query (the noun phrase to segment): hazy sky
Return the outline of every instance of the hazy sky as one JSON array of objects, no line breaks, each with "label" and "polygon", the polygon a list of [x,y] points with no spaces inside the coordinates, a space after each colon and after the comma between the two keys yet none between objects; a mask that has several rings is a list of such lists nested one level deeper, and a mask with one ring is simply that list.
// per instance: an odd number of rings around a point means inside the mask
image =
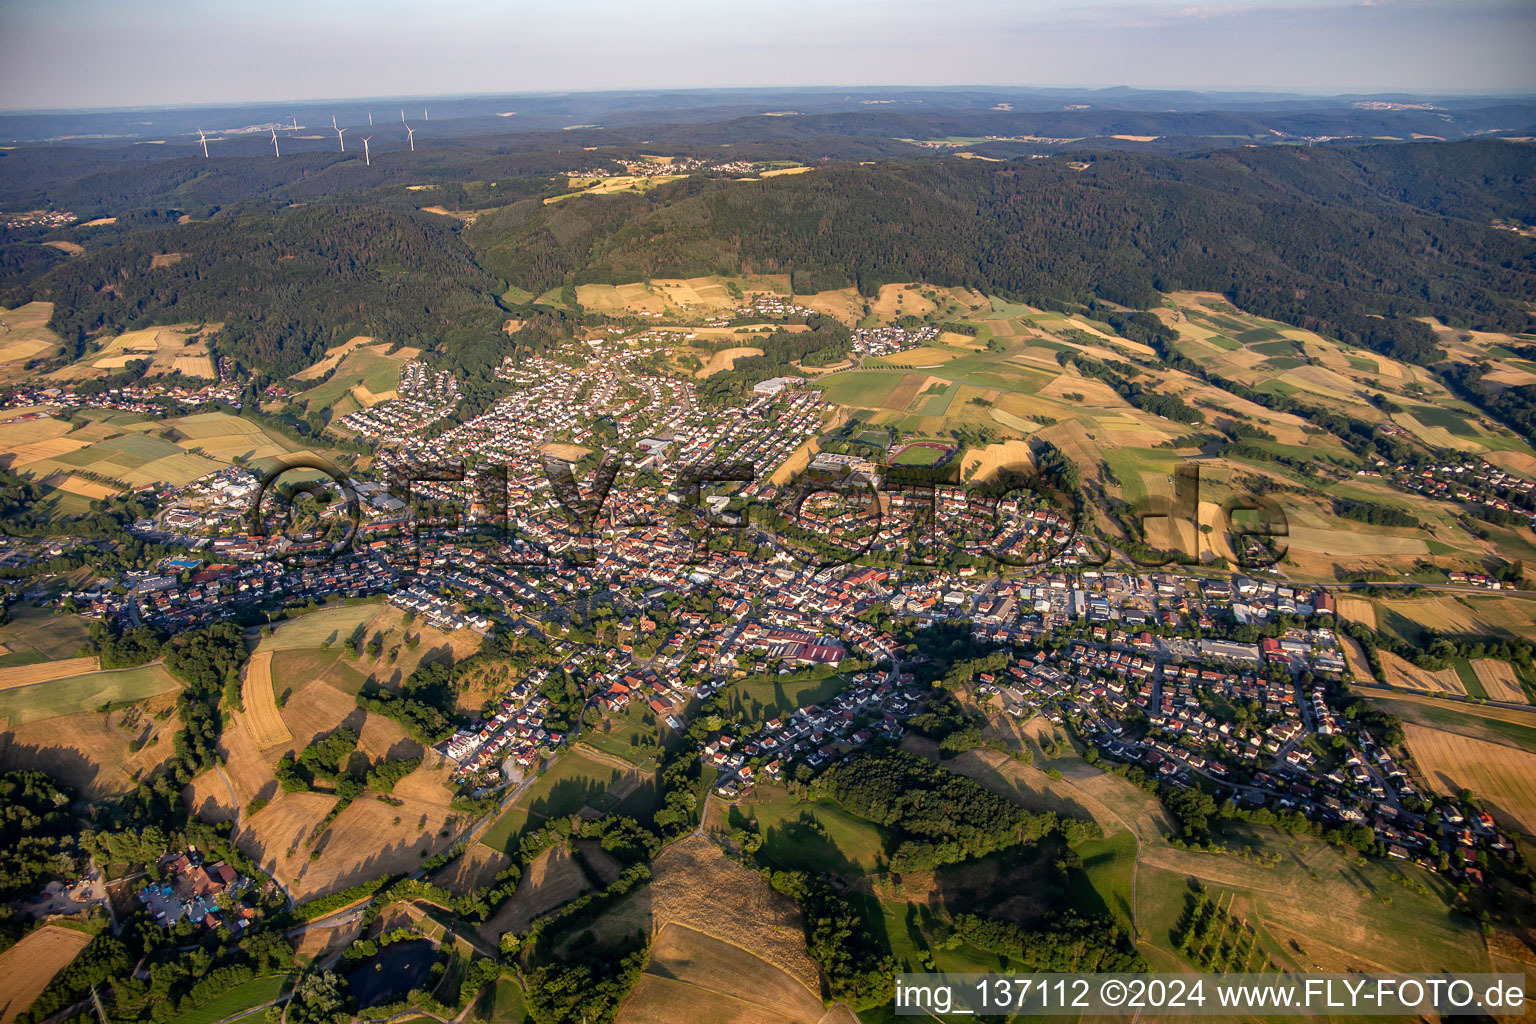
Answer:
[{"label": "hazy sky", "polygon": [[1322,93],[1373,91],[1536,92],[1536,0],[1228,0],[1224,3],[1091,0],[1076,6],[1030,0],[678,0],[465,0],[431,3],[391,0],[0,0],[0,109],[151,105],[457,93],[790,85],[942,85],[1109,86],[1282,90]]}]

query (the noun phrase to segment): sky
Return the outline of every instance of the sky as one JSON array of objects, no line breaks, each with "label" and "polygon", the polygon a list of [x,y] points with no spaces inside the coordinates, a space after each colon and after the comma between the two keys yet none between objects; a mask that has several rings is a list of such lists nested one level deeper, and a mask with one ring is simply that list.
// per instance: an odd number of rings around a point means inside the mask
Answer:
[{"label": "sky", "polygon": [[990,85],[1280,91],[1326,94],[1369,92],[1536,94],[1536,0],[1227,0],[1221,3],[1144,0],[1088,0],[1074,5],[1025,0],[510,0],[256,0],[0,0],[0,110],[188,105],[289,100],[588,90],[778,86]]}]

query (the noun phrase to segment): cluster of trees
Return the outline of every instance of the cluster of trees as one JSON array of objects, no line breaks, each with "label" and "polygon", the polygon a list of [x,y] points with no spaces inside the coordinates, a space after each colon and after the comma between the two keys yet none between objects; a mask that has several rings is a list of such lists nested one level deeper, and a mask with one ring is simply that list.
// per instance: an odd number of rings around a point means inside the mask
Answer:
[{"label": "cluster of trees", "polygon": [[801,908],[805,926],[807,951],[825,972],[832,997],[847,1002],[856,1009],[869,1008],[888,1001],[897,964],[886,945],[878,940],[874,923],[867,919],[865,906],[847,893],[830,876],[800,871],[767,871],[762,872],[775,890],[793,899]]},{"label": "cluster of trees", "polygon": [[355,698],[359,707],[398,721],[413,737],[431,746],[449,737],[459,725],[454,687],[454,667],[443,660],[418,666],[402,684],[398,693],[376,686],[368,686]]},{"label": "cluster of trees", "polygon": [[1070,973],[1119,973],[1144,971],[1147,967],[1130,940],[1109,918],[1090,919],[1068,912],[1054,916],[1049,928],[1031,931],[1011,922],[970,914],[959,915],[955,920],[956,932],[970,945],[1009,958],[1012,966],[1031,970]]},{"label": "cluster of trees", "polygon": [[1205,418],[1203,413],[1189,405],[1177,396],[1159,392],[1131,379],[1141,372],[1139,368],[1122,362],[1097,360],[1078,353],[1061,353],[1057,359],[1063,366],[1072,365],[1085,375],[1102,380],[1135,407],[1175,421],[1190,424],[1203,423]]},{"label": "cluster of trees", "polygon": [[932,761],[899,751],[884,751],[851,758],[826,770],[812,783],[812,794],[833,799],[854,814],[892,830],[899,838],[890,863],[895,870],[922,870],[977,857],[1026,842],[1037,841],[1058,827],[1056,814],[1031,814],[964,777],[954,774]]},{"label": "cluster of trees", "polygon": [[68,871],[73,863],[74,819],[68,808],[75,795],[43,772],[32,770],[13,770],[0,775],[0,904],[36,894],[46,881]]},{"label": "cluster of trees", "polygon": [[1352,498],[1336,497],[1332,499],[1333,512],[1340,517],[1374,525],[1394,527],[1423,527],[1421,521],[1414,516],[1396,507]]}]

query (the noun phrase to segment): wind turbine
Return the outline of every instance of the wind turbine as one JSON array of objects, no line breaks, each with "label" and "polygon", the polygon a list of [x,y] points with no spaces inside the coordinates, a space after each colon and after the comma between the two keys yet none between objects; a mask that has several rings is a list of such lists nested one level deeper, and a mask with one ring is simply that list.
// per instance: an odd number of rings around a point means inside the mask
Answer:
[{"label": "wind turbine", "polygon": [[372,115],[370,110],[368,116],[369,125],[372,126],[373,124],[373,120]]},{"label": "wind turbine", "polygon": [[205,158],[206,160],[208,157],[208,153],[206,141],[206,135],[200,127],[198,129],[200,137],[200,141]]},{"label": "wind turbine", "polygon": [[280,150],[277,135],[276,137],[275,126],[271,130],[271,136],[276,158],[280,158]]},{"label": "wind turbine", "polygon": [[345,129],[340,129],[337,125],[336,120],[333,114],[333,129],[337,132],[341,151],[345,153],[344,136]]},{"label": "wind turbine", "polygon": [[365,166],[371,166],[371,159],[368,144],[371,138],[372,137],[364,137],[362,141],[365,147]]},{"label": "wind turbine", "polygon": [[414,130],[407,125],[406,130],[408,134],[408,138],[410,145],[410,151],[414,153]]},{"label": "wind turbine", "polygon": [[424,107],[423,116],[424,114],[424,121],[429,121],[430,119],[428,113],[427,107]]},{"label": "wind turbine", "polygon": [[404,124],[406,119],[404,114],[403,107],[400,111],[402,123]]}]

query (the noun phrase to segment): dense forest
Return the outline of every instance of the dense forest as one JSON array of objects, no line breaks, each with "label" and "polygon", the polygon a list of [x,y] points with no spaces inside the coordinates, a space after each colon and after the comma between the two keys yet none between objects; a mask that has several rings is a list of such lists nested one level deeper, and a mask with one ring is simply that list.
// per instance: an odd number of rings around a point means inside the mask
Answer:
[{"label": "dense forest", "polygon": [[491,295],[495,287],[452,231],[426,215],[341,204],[324,204],[137,232],[110,247],[54,267],[31,284],[0,297],[7,306],[34,298],[56,303],[52,326],[67,342],[79,345],[99,331],[120,331],[169,322],[224,322],[215,338],[219,351],[247,365],[288,375],[312,363],[327,348],[360,333],[419,346],[444,336],[447,325],[478,324],[493,334],[500,325]]},{"label": "dense forest", "polygon": [[693,178],[650,193],[575,200],[553,206],[522,202],[481,219],[464,234],[489,271],[537,292],[569,281],[614,282],[715,273],[788,272],[798,293],[853,285],[871,295],[884,283],[917,280],[975,288],[1039,303],[1099,298],[1142,309],[1154,303],[1158,292],[1190,288],[1225,292],[1242,308],[1323,331],[1412,361],[1429,362],[1438,355],[1430,330],[1410,318],[1427,314],[1499,330],[1525,330],[1529,317],[1522,303],[1536,296],[1535,245],[1515,235],[1443,214],[1484,217],[1519,203],[1531,165],[1530,153],[1501,142],[1427,147],[1376,147],[1354,150],[1249,149],[1182,159],[1112,154],[998,164],[954,161],[828,167],[820,173],[739,184]]},{"label": "dense forest", "polygon": [[[1499,331],[1527,331],[1536,290],[1536,242],[1491,223],[1530,221],[1531,147],[1489,141],[1399,146],[1225,149],[1186,157],[1101,151],[1002,163],[931,158],[820,164],[816,173],[745,181],[701,173],[650,191],[541,201],[563,187],[555,170],[614,166],[613,156],[563,147],[515,155],[464,148],[437,152],[422,174],[510,172],[505,178],[444,180],[423,193],[406,190],[398,170],[355,176],[351,154],[306,154],[281,169],[244,161],[129,161],[111,169],[84,163],[72,189],[94,175],[125,180],[116,197],[94,190],[119,221],[89,230],[86,253],[69,259],[39,242],[64,239],[58,231],[7,232],[0,247],[0,303],[55,301],[54,327],[74,346],[101,332],[179,321],[223,322],[217,348],[249,367],[286,375],[310,363],[325,347],[359,333],[439,349],[474,390],[501,356],[580,329],[580,310],[500,306],[508,283],[537,294],[579,283],[758,272],[787,273],[797,294],[854,285],[867,296],[886,283],[915,280],[966,287],[1046,306],[1091,304],[1136,333],[1134,316],[1102,303],[1145,310],[1166,290],[1221,291],[1241,308],[1425,365],[1445,355],[1421,317]],[[412,209],[426,199],[482,211],[466,226]],[[204,199],[203,218],[180,224],[165,200]],[[53,162],[84,157],[4,157],[37,177]],[[219,207],[224,195],[262,196],[263,205]],[[509,315],[526,323],[510,344],[500,328]],[[1193,423],[1195,412],[1172,405],[1151,410]],[[764,370],[783,362],[777,352],[758,357]],[[1494,404],[1470,381],[1473,400]]]}]

